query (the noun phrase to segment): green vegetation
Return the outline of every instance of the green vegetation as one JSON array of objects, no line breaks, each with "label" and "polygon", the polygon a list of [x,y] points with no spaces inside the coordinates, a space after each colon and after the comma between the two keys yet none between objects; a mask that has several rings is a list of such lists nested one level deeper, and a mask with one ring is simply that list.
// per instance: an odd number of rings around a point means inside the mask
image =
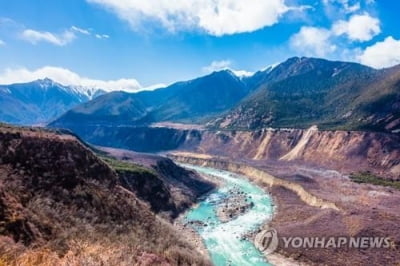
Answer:
[{"label": "green vegetation", "polygon": [[248,94],[249,90],[246,85],[228,71],[221,71],[187,82],[178,82],[166,88],[152,91],[145,91],[134,94],[122,92],[115,92],[103,95],[87,103],[80,105],[66,113],[50,125],[54,127],[69,128],[73,125],[83,126],[104,124],[111,125],[129,124],[136,126],[142,126],[154,122],[171,121],[180,122],[184,121],[192,123],[202,121],[208,121],[207,117],[215,115],[228,110],[233,107]]},{"label": "green vegetation", "polygon": [[101,155],[103,156],[99,156],[102,160],[106,162],[110,167],[116,171],[136,173],[140,174],[144,174],[144,173],[156,175],[153,170],[140,166],[131,162],[124,161],[120,160],[107,156]]},{"label": "green vegetation", "polygon": [[399,94],[398,83],[400,76],[400,69],[394,68],[389,71],[377,71],[361,65],[350,63],[333,62],[317,59],[304,59],[300,60],[290,60],[269,74],[266,80],[254,92],[240,102],[235,108],[209,123],[211,128],[237,129],[258,129],[267,127],[280,128],[307,128],[316,124],[321,130],[356,130],[386,132],[391,132],[400,128]]},{"label": "green vegetation", "polygon": [[376,185],[389,187],[393,188],[398,189],[400,190],[400,181],[394,180],[385,179],[381,177],[379,177],[368,171],[364,171],[364,172],[353,173],[350,175],[350,179],[354,182],[359,183],[371,184]]},{"label": "green vegetation", "polygon": [[[122,127],[118,126],[113,134],[115,139],[127,139],[140,151],[159,151],[161,147],[172,149],[177,148],[168,141],[169,137],[151,137],[157,145],[149,148],[142,139],[132,139],[133,132],[148,137],[152,129],[143,130],[150,123],[163,121],[206,124],[207,128],[214,130],[252,130],[270,127],[277,128],[299,128],[304,129],[316,124],[320,130],[355,130],[394,133],[400,131],[400,94],[398,88],[400,77],[400,66],[384,70],[376,70],[356,63],[336,62],[312,58],[291,58],[270,72],[261,72],[250,78],[239,80],[225,70],[190,82],[176,83],[167,88],[153,91],[145,91],[137,94],[119,93],[111,93],[99,97],[70,111],[50,125],[56,127],[68,128],[82,136],[91,143],[102,144],[109,142],[109,132],[98,126],[123,125],[132,125]],[[164,134],[171,134],[171,129],[163,128]]]}]

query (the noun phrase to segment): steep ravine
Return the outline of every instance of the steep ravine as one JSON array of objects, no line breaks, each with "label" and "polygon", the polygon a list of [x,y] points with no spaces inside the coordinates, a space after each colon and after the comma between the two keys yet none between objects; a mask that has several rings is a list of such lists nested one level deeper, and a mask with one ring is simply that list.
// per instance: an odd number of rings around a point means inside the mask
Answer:
[{"label": "steep ravine", "polygon": [[[157,192],[161,194],[151,199],[175,204],[176,198],[159,190],[167,186],[162,177],[150,176],[152,170],[132,164],[128,166],[125,162],[111,163],[99,158],[95,153],[73,136],[38,128],[22,128],[0,125],[0,265],[195,265],[210,265],[206,258],[186,240],[185,236],[173,228],[171,224],[154,213],[158,211],[157,207],[164,211],[162,202],[155,204],[142,194]],[[130,172],[129,186],[121,182],[118,172],[121,168]],[[144,179],[154,177],[147,182],[148,190],[139,190],[134,187]],[[205,183],[199,181],[200,187],[208,187]],[[196,188],[187,186],[197,192]],[[163,170],[170,165],[164,165]]]},{"label": "steep ravine", "polygon": [[[305,162],[344,172],[348,172],[370,170],[381,176],[395,178],[400,178],[400,137],[396,135],[370,132],[340,131],[320,131],[315,126],[307,130],[293,129],[267,129],[256,131],[224,131],[216,132],[204,131],[201,135],[201,139],[194,151],[204,153],[226,156],[236,159],[257,160],[255,161],[269,160]],[[190,146],[182,148],[191,150]]]},{"label": "steep ravine", "polygon": [[292,191],[299,196],[301,200],[307,204],[307,205],[324,209],[328,208],[336,210],[339,210],[337,206],[333,203],[329,202],[314,195],[305,190],[301,185],[275,177],[262,170],[256,168],[245,164],[235,163],[223,160],[206,158],[203,156],[196,156],[196,154],[178,153],[172,153],[167,156],[179,162],[224,170],[240,174],[246,176],[255,182],[268,185],[269,187],[276,186],[280,186]]},{"label": "steep ravine", "polygon": [[346,173],[369,170],[380,176],[391,178],[400,178],[400,135],[371,132],[347,131],[322,131],[314,127],[307,130],[299,129],[265,129],[253,131],[220,131],[189,129],[159,128],[143,127],[139,128],[131,127],[114,127],[88,126],[84,127],[69,128],[85,140],[94,144],[145,152],[180,150],[224,156],[236,159],[262,161],[267,160],[305,162]]},{"label": "steep ravine", "polygon": [[102,158],[114,167],[118,175],[120,184],[125,188],[135,193],[141,199],[150,204],[152,211],[168,219],[174,219],[181,213],[185,211],[197,201],[199,197],[215,188],[215,184],[208,181],[203,178],[195,172],[187,170],[177,165],[170,159],[164,157],[151,154],[145,154],[112,148],[97,147],[106,156]]}]

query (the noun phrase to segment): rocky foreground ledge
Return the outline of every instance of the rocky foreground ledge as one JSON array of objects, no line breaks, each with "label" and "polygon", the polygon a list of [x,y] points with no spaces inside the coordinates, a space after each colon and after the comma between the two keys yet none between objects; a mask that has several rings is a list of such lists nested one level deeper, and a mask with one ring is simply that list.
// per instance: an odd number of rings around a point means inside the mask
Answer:
[{"label": "rocky foreground ledge", "polygon": [[179,162],[227,170],[244,175],[268,191],[272,196],[277,207],[273,219],[264,226],[276,229],[279,237],[311,237],[315,238],[340,237],[389,237],[391,242],[391,247],[378,249],[370,248],[297,248],[290,246],[286,247],[280,242],[275,253],[269,256],[271,262],[283,255],[299,263],[305,263],[311,265],[356,265],[397,265],[400,261],[398,248],[400,244],[400,191],[393,188],[354,183],[346,176],[332,170],[320,168],[315,168],[302,164],[283,164],[279,162],[268,162],[263,165],[250,161],[243,162],[233,161],[226,157],[219,157],[207,154],[198,154],[186,152],[174,152],[167,156]]},{"label": "rocky foreground ledge", "polygon": [[[174,179],[167,173],[168,167],[159,167],[161,172],[125,162],[105,160],[74,136],[60,132],[37,128],[24,128],[0,125],[0,265],[179,265],[210,265],[208,259],[191,245],[166,219],[161,219],[156,213],[164,211],[164,207],[176,206],[180,210],[179,191],[173,196],[167,193],[168,189],[163,190],[166,185],[166,178]],[[207,183],[194,181],[187,187],[195,196],[203,191],[197,188],[207,188]],[[146,193],[158,191],[158,195],[151,194],[152,199],[163,199],[163,204],[147,200]],[[145,189],[135,182],[147,178]],[[183,199],[184,203],[190,203],[191,197]],[[122,182],[122,178],[130,178],[129,182]],[[121,170],[128,174],[121,176]]]}]

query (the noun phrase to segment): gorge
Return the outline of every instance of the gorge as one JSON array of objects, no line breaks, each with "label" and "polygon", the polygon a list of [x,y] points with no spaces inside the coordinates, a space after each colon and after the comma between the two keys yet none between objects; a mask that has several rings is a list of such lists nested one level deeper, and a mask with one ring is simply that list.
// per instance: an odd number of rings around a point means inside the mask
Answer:
[{"label": "gorge", "polygon": [[[395,247],[400,244],[400,202],[399,67],[377,70],[360,64],[302,57],[293,57],[275,66],[256,72],[253,76],[240,77],[230,70],[224,70],[152,91],[99,93],[96,97],[75,100],[58,111],[73,107],[60,116],[51,118],[35,112],[33,121],[52,120],[46,127],[0,125],[0,207],[0,263],[38,264],[55,263],[79,265],[94,261],[99,264],[146,265],[264,265],[268,263],[274,265],[360,265],[364,263],[395,265],[398,261],[398,252]],[[314,249],[288,247],[280,243],[274,253],[265,256],[254,247],[255,235],[272,227],[281,237],[390,237],[392,249]],[[47,98],[51,90],[57,92],[54,102],[66,92],[75,93],[71,88],[45,80],[51,87],[44,93],[39,82],[0,87],[3,94],[10,98],[9,88],[27,89],[40,99]],[[26,109],[16,121],[31,121]],[[79,231],[92,232],[91,238],[81,238]],[[29,100],[23,104],[42,106]]]}]

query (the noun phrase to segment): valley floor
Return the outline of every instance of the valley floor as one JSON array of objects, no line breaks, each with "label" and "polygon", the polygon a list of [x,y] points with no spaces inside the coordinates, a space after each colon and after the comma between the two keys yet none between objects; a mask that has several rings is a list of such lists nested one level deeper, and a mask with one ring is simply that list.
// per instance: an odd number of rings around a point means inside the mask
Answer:
[{"label": "valley floor", "polygon": [[[400,259],[398,247],[400,243],[400,191],[396,189],[366,184],[358,184],[353,182],[346,176],[336,171],[313,167],[303,164],[266,161],[237,161],[233,163],[231,159],[201,154],[182,153],[177,152],[169,155],[177,161],[235,171],[248,177],[269,192],[277,205],[275,214],[272,221],[264,225],[276,229],[280,237],[386,237],[390,237],[392,248],[369,248],[359,249],[329,248],[317,249],[285,247],[280,243],[277,251],[270,260],[279,260],[278,253],[299,263],[305,263],[311,265],[367,265],[398,265]],[[272,175],[277,178],[271,183],[268,176],[259,177],[253,168]],[[297,186],[305,189],[300,191]]]},{"label": "valley floor", "polygon": [[[343,173],[309,164],[297,160],[285,161],[266,159],[259,152],[254,156],[240,156],[236,147],[230,145],[232,139],[204,135],[203,140],[212,139],[200,147],[204,153],[182,148],[167,154],[143,154],[119,149],[98,147],[97,151],[71,135],[39,129],[2,126],[0,132],[0,160],[0,223],[0,231],[3,235],[0,240],[0,261],[20,261],[34,245],[48,247],[55,260],[67,259],[87,261],[92,258],[90,253],[80,257],[74,243],[82,234],[72,234],[70,228],[77,232],[82,232],[82,220],[96,232],[104,225],[109,235],[115,236],[114,228],[125,228],[126,222],[137,221],[135,225],[118,234],[115,250],[123,250],[131,233],[138,242],[131,247],[138,252],[133,257],[124,252],[110,259],[112,254],[97,259],[102,261],[142,260],[143,249],[137,247],[146,237],[142,235],[137,236],[138,231],[151,236],[149,246],[154,258],[178,264],[177,260],[196,261],[208,265],[207,252],[199,237],[188,227],[177,226],[174,230],[169,223],[176,221],[177,217],[196,204],[201,196],[213,190],[219,182],[178,166],[173,161],[225,170],[243,175],[272,195],[276,208],[272,220],[263,225],[276,229],[280,237],[389,237],[392,246],[388,248],[320,248],[316,249],[279,246],[276,252],[266,259],[276,265],[287,264],[287,259],[296,264],[325,265],[398,265],[400,261],[399,251],[400,241],[400,192],[395,186],[389,187],[356,183]],[[217,143],[233,149],[224,151],[225,157],[206,151],[218,150]],[[192,240],[197,249],[188,244],[180,235]],[[29,259],[42,258],[36,249]],[[105,234],[97,237],[96,241],[111,239]],[[74,253],[69,257],[64,257],[69,247]],[[236,145],[244,143],[235,135]],[[70,236],[68,240],[58,243],[65,235]],[[55,248],[63,254],[55,254],[51,248]],[[108,248],[109,244],[100,246],[102,251]],[[159,239],[159,231],[167,238]],[[104,252],[96,251],[96,256]],[[392,154],[396,159],[396,150]],[[251,147],[256,147],[254,140]],[[236,215],[232,208],[231,215]],[[87,245],[93,245],[94,240]]]}]

